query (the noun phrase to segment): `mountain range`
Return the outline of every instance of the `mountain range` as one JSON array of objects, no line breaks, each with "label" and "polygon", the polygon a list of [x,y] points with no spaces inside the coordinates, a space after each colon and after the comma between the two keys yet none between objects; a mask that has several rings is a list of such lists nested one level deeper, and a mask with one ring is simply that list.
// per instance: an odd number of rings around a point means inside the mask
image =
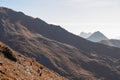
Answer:
[{"label": "mountain range", "polygon": [[118,39],[108,39],[104,34],[99,31],[97,31],[93,33],[88,32],[90,33],[81,32],[80,35],[80,37],[84,38],[93,42],[96,42],[110,46],[117,47],[119,47],[120,49],[120,40]]},{"label": "mountain range", "polygon": [[1,7],[0,10],[0,40],[9,46],[13,49],[30,58],[34,58],[40,63],[46,67],[69,79],[70,80],[95,80],[99,79],[108,80],[115,80],[113,79],[119,80],[120,78],[120,65],[119,61],[120,55],[120,48],[107,46],[99,43],[95,43],[82,38],[69,32],[62,28],[62,27],[51,24],[49,24],[42,20],[38,18],[34,18],[30,16],[28,16],[21,12],[17,12],[13,10],[6,8]]}]

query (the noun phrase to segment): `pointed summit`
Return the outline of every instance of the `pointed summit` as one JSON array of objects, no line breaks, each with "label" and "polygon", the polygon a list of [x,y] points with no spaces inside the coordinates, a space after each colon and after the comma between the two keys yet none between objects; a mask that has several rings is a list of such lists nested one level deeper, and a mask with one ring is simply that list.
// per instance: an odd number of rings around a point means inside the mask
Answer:
[{"label": "pointed summit", "polygon": [[98,31],[96,32],[95,32],[89,37],[87,39],[94,42],[98,42],[102,40],[107,40],[108,38],[103,34],[99,31]]}]

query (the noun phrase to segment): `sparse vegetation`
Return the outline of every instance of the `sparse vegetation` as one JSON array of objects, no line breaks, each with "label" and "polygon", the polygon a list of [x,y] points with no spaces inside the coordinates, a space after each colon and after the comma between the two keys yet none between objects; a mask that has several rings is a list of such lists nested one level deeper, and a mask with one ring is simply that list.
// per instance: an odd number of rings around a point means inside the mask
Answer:
[{"label": "sparse vegetation", "polygon": [[[2,58],[4,63],[2,64],[4,65],[0,65],[0,80],[67,80],[67,79],[52,71],[51,71],[42,65],[37,62],[32,60],[32,59],[26,57],[14,51],[0,42],[0,46],[2,45],[2,47],[0,47],[0,54],[3,56],[1,56]],[[16,56],[19,58],[17,59],[15,58],[14,60],[14,56]],[[37,70],[40,70],[38,74]],[[42,69],[42,74],[40,72]],[[39,75],[41,74],[41,76]]]}]

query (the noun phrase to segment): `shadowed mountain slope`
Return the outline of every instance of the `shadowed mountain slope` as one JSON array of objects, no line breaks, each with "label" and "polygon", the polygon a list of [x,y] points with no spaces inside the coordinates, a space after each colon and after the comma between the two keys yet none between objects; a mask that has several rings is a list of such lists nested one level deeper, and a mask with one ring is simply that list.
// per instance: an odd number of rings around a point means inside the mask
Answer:
[{"label": "shadowed mountain slope", "polygon": [[[42,35],[45,37],[64,43],[74,46],[79,49],[84,51],[88,53],[95,53],[99,55],[106,55],[111,57],[120,58],[120,49],[116,48],[111,48],[111,47],[99,44],[93,43],[80,37],[68,32],[69,31],[67,31],[59,26],[47,24],[47,23],[37,18],[34,18],[27,16],[20,12],[16,12],[6,8],[4,8],[0,15],[1,21],[1,23],[4,23],[4,27],[5,26],[4,20],[6,20],[5,23],[6,21],[12,23],[13,25],[7,24],[5,25],[13,26],[15,25],[13,24],[16,24],[20,26],[23,26],[32,32],[41,34]],[[0,31],[1,33],[3,32],[1,31]],[[2,26],[2,24],[0,25]],[[1,28],[0,30],[2,30]],[[17,24],[18,23],[20,24]]]},{"label": "shadowed mountain slope", "polygon": [[5,45],[1,42],[0,43],[0,79],[3,80],[24,80],[22,79],[27,80],[51,80],[49,79],[54,80],[69,80],[65,78],[52,71],[51,71],[45,67],[34,60],[31,59],[24,56],[17,52],[12,50],[12,49]]},{"label": "shadowed mountain slope", "polygon": [[[37,18],[34,18],[27,16],[20,12],[16,12],[10,9],[4,8],[0,8],[0,40],[2,41],[13,48],[13,49],[18,51],[27,56],[33,58],[33,57],[39,62],[49,68],[70,79],[71,80],[93,80],[104,78],[104,80],[113,80],[114,77],[116,80],[120,80],[120,74],[119,69],[120,71],[119,63],[120,53],[120,49],[118,48],[111,47],[100,44],[95,43],[88,41],[65,30],[59,26],[52,25],[48,24],[41,20]],[[97,69],[93,69],[96,67],[97,65]]]},{"label": "shadowed mountain slope", "polygon": [[[79,49],[89,53],[96,53],[100,55],[106,55],[111,57],[115,57],[119,58],[120,56],[119,52],[120,50],[120,49],[114,48],[109,47],[104,45],[93,43],[89,41],[79,37],[80,36],[73,35],[75,34],[70,33],[64,29],[59,26],[54,25],[50,25],[43,21],[37,18],[32,18],[28,16],[27,16],[20,12],[16,12],[9,9],[5,9],[7,8],[3,9],[5,10],[3,14],[2,12],[0,15],[1,19],[1,23],[4,23],[4,27],[5,25],[14,26],[14,23],[15,24],[21,26],[23,26],[32,32],[41,34],[42,35],[45,37],[64,43],[74,46]],[[13,24],[13,25],[9,24],[6,24],[9,22]],[[7,23],[4,22],[8,21],[7,22]],[[6,10],[6,14],[5,12]],[[3,32],[1,31],[0,31],[0,32]],[[7,21],[4,21],[5,20]],[[0,29],[1,30],[3,29]]]}]

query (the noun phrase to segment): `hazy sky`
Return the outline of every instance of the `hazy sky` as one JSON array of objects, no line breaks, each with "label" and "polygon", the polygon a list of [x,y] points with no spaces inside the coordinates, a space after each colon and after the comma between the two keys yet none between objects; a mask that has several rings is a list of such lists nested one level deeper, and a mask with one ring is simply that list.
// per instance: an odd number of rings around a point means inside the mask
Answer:
[{"label": "hazy sky", "polygon": [[0,0],[0,5],[6,7],[11,8],[15,10],[24,12],[25,14],[30,15],[34,17],[38,17],[43,20],[44,20],[49,23],[60,25],[64,28],[73,33],[79,35],[81,31],[87,32],[91,32],[98,31],[98,30],[105,34],[107,37],[112,38],[120,37],[120,0]]}]

